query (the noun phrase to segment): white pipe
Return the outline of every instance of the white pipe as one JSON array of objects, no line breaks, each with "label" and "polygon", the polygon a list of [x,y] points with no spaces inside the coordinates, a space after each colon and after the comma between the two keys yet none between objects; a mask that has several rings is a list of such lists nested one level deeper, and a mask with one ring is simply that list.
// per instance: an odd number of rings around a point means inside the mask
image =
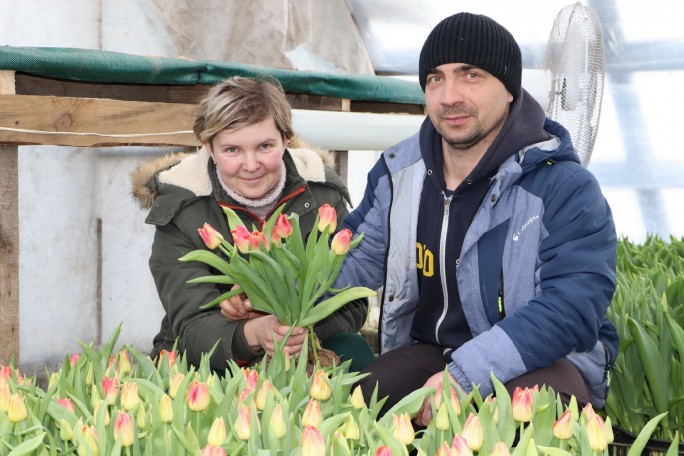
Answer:
[{"label": "white pipe", "polygon": [[[383,150],[416,133],[425,117],[421,115],[357,113],[345,112],[304,110],[293,109],[293,125],[296,133],[311,146],[326,150]],[[542,106],[546,110],[549,100],[549,92],[551,77],[548,71],[542,70],[523,70],[523,86]]]}]

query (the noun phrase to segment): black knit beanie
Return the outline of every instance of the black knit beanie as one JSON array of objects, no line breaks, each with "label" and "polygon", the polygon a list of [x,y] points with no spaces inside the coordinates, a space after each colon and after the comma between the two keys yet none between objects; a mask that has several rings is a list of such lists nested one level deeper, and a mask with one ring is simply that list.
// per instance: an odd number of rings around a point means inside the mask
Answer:
[{"label": "black knit beanie", "polygon": [[487,71],[500,80],[512,95],[516,99],[521,91],[522,68],[522,61],[520,48],[510,32],[498,23],[487,16],[468,13],[459,13],[442,20],[431,32],[427,38],[420,53],[419,64],[419,81],[422,89],[425,90],[426,80],[428,72],[440,65],[448,63],[464,63],[472,65]]}]

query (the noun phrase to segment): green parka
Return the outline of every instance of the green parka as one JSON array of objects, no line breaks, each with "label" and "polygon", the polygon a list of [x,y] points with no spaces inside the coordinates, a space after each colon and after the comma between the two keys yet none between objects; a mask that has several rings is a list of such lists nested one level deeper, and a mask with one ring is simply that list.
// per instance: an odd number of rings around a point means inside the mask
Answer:
[{"label": "green parka", "polygon": [[[171,350],[177,337],[179,352],[185,352],[190,362],[197,365],[202,354],[209,352],[216,342],[221,340],[211,358],[211,368],[221,371],[227,367],[226,360],[233,359],[241,365],[252,362],[264,353],[253,352],[245,341],[243,330],[245,320],[231,323],[221,315],[218,307],[201,311],[200,306],[213,300],[231,287],[214,284],[186,284],[190,279],[216,273],[205,264],[197,261],[179,262],[179,258],[191,251],[206,248],[197,230],[206,222],[219,231],[227,241],[231,239],[226,217],[219,203],[224,203],[234,209],[248,228],[256,224],[260,229],[262,221],[220,191],[214,191],[211,174],[216,172],[207,152],[203,147],[197,153],[169,155],[143,164],[132,174],[134,196],[142,207],[150,210],[145,222],[156,227],[149,264],[165,313],[159,333],[154,337],[153,359],[162,349]],[[284,213],[299,213],[302,235],[306,237],[313,227],[320,206],[327,202],[336,209],[339,223],[348,213],[349,194],[342,180],[324,160],[324,153],[304,149],[286,150],[283,158],[286,168],[286,183],[276,208],[285,202]],[[368,304],[366,299],[351,302],[315,326],[315,331],[320,340],[341,332],[358,332],[366,320]],[[223,195],[220,202],[215,195]]]}]

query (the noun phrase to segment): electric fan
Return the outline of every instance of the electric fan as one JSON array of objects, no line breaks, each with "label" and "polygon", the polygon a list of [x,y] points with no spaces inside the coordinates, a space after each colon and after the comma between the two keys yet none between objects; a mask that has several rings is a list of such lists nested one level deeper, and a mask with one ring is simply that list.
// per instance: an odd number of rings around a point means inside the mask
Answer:
[{"label": "electric fan", "polygon": [[549,101],[546,113],[548,117],[559,122],[568,129],[583,166],[588,165],[592,152],[598,128],[604,85],[604,55],[602,29],[597,16],[592,9],[579,3],[563,7],[555,19],[547,46],[544,65],[551,74]]}]

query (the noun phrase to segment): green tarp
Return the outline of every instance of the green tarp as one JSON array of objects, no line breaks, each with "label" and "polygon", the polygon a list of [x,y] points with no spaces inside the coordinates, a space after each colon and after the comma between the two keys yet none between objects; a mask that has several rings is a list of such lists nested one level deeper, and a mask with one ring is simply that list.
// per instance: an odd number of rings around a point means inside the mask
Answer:
[{"label": "green tarp", "polygon": [[214,84],[228,77],[237,75],[252,76],[268,74],[278,79],[286,91],[356,100],[413,104],[423,104],[425,99],[418,83],[385,76],[365,75],[353,75],[280,69],[219,61],[198,61],[181,58],[143,56],[116,52],[73,48],[19,47],[2,46],[0,50],[0,69],[9,70],[45,77],[86,82],[179,85]]}]

